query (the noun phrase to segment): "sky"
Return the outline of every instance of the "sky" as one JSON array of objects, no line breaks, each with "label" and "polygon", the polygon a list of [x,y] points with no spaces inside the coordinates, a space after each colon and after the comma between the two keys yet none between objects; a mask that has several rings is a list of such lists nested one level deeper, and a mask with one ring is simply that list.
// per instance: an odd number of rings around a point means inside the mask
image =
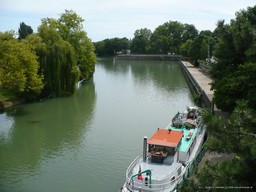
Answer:
[{"label": "sky", "polygon": [[41,18],[53,18],[58,19],[60,14],[65,12],[65,10],[73,10],[85,20],[83,24],[84,28],[89,38],[94,42],[100,41],[109,38],[121,38],[126,37],[131,40],[134,36],[134,32],[138,29],[147,28],[153,32],[158,26],[170,21],[178,21],[184,24],[193,24],[199,31],[204,30],[209,30],[213,31],[216,27],[217,20],[225,20],[225,23],[230,23],[230,19],[235,19],[235,13],[250,6],[256,6],[255,0],[39,0],[0,0],[0,32],[12,30],[17,32],[21,22],[31,26],[35,33],[37,28],[41,23]]}]

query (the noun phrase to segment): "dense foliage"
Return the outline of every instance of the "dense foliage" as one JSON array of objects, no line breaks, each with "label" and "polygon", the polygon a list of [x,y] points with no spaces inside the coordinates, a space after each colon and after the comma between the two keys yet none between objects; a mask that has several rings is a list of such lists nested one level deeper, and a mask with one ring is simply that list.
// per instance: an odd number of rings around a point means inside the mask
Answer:
[{"label": "dense foliage", "polygon": [[96,53],[98,57],[106,57],[113,56],[117,54],[119,53],[117,52],[124,52],[130,48],[130,41],[126,38],[113,38],[111,39],[105,39],[105,40],[94,43],[95,49],[95,53]]},{"label": "dense foliage", "polygon": [[22,41],[18,41],[18,40],[14,38],[14,32],[7,32],[5,33],[0,33],[0,86],[4,89],[9,90],[15,93],[20,96],[26,97],[32,99],[36,97],[40,93],[43,86],[43,75],[40,73],[38,73],[39,65],[36,54],[26,43]]},{"label": "dense foliage", "polygon": [[256,6],[254,6],[236,13],[236,19],[233,19],[230,24],[224,24],[224,21],[219,21],[216,29],[214,33],[218,38],[214,51],[214,55],[218,63],[213,64],[212,75],[213,79],[214,99],[218,108],[230,112],[225,116],[219,116],[213,115],[209,112],[204,114],[203,119],[207,126],[207,129],[210,135],[205,146],[207,150],[219,153],[231,154],[232,159],[217,163],[207,162],[205,166],[196,174],[197,177],[189,180],[181,186],[179,191],[219,191],[221,187],[227,191],[253,191],[256,187],[256,120],[256,104],[255,100],[256,94],[255,74],[256,70],[256,32]]},{"label": "dense foliage", "polygon": [[59,19],[47,18],[43,19],[41,24],[38,28],[38,33],[33,33],[31,27],[22,22],[19,29],[19,39],[14,39],[14,33],[9,32],[0,34],[0,53],[1,57],[0,74],[0,87],[13,91],[27,99],[33,99],[39,96],[44,97],[53,97],[71,94],[75,91],[76,84],[79,79],[89,79],[94,72],[95,68],[94,64],[96,59],[96,56],[94,52],[94,47],[83,28],[82,23],[84,20],[73,11],[66,10],[65,13],[61,14]]},{"label": "dense foliage", "polygon": [[214,40],[214,36],[211,31],[201,31],[199,34],[197,29],[193,25],[189,24],[183,24],[179,22],[175,21],[169,21],[157,27],[152,33],[150,29],[145,28],[139,29],[135,31],[133,39],[129,40],[126,38],[119,38],[107,39],[94,43],[96,49],[95,51],[98,57],[109,56],[113,56],[119,53],[126,53],[127,48],[134,54],[180,54],[191,59],[192,62],[199,60],[205,59],[211,55],[212,55],[213,46],[215,42]]},{"label": "dense foliage", "polygon": [[150,40],[150,46],[151,52],[164,54],[171,53],[176,54],[180,54],[180,46],[188,40],[192,40],[198,35],[198,31],[197,30],[193,25],[183,24],[179,22],[175,21],[169,21],[157,27],[153,33]]},{"label": "dense foliage", "polygon": [[149,53],[150,45],[150,40],[152,33],[150,29],[144,28],[145,29],[140,29],[135,31],[134,36],[134,37],[131,42],[131,49],[133,53],[142,54]]},{"label": "dense foliage", "polygon": [[256,6],[254,6],[236,13],[236,19],[232,20],[230,24],[224,24],[224,22],[219,22],[216,30],[218,31],[219,35],[218,41],[215,48],[214,54],[217,59],[217,64],[213,65],[212,76],[213,77],[214,101],[219,109],[227,111],[231,111],[235,108],[237,99],[243,99],[248,100],[251,107],[255,109],[256,107],[255,97],[256,93],[256,75],[255,77],[256,68]]},{"label": "dense foliage", "polygon": [[96,57],[95,57],[93,44],[91,43],[86,34],[82,29],[82,25],[83,19],[76,14],[72,11],[67,11],[63,14],[62,14],[58,20],[51,18],[42,19],[42,23],[38,29],[38,35],[41,37],[42,41],[45,45],[42,50],[39,48],[37,52],[40,59],[41,69],[47,81],[45,85],[44,94],[49,96],[60,96],[64,94],[73,93],[75,89],[76,82],[80,79],[87,79],[93,74],[94,70],[94,64]]}]

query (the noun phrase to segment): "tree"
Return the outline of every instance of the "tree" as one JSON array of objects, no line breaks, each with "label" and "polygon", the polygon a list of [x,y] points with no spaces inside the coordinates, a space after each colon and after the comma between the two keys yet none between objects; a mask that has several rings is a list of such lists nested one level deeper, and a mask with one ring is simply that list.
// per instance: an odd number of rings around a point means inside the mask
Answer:
[{"label": "tree", "polygon": [[105,44],[104,41],[100,41],[98,42],[94,42],[95,52],[98,57],[101,57],[106,56]]},{"label": "tree", "polygon": [[1,32],[0,37],[0,86],[28,99],[35,99],[37,95],[39,95],[43,87],[43,81],[42,83],[43,78],[42,74],[38,74],[39,64],[37,60],[37,57],[35,53],[27,44],[22,41],[20,42],[13,38],[11,39],[6,39],[7,34],[2,34]]},{"label": "tree", "polygon": [[24,39],[29,35],[33,33],[33,28],[32,30],[31,26],[26,25],[23,21],[21,24],[20,22],[20,27],[18,31],[19,35],[18,39]]},{"label": "tree", "polygon": [[191,61],[196,62],[194,63],[198,64],[197,60],[204,60],[209,57],[211,52],[212,52],[211,48],[212,50],[213,45],[210,44],[210,42],[214,43],[212,35],[212,32],[208,30],[204,31],[201,31],[199,35],[195,38],[191,44],[190,48],[188,52],[189,58],[190,56]]},{"label": "tree", "polygon": [[135,31],[134,36],[131,43],[131,49],[132,53],[137,53],[141,54],[146,53],[148,52],[149,46],[150,38],[152,34],[151,30],[144,28],[145,29],[140,29]]},{"label": "tree", "polygon": [[95,51],[97,55],[98,56],[100,57],[107,56],[107,57],[116,55],[118,51],[119,52],[123,52],[130,48],[130,41],[126,38],[114,38],[110,39],[105,39],[105,40],[94,43],[96,49]]},{"label": "tree", "polygon": [[77,58],[77,66],[79,67],[80,73],[80,79],[88,79],[93,75],[95,68],[96,55],[95,55],[94,51],[95,49],[91,41],[87,36],[87,32],[83,31],[83,27],[82,22],[84,21],[83,18],[76,14],[74,11],[70,10],[66,10],[64,11],[66,12],[61,14],[59,19],[48,18],[42,19],[42,25],[45,25],[58,32],[58,33],[63,40],[68,42],[72,45],[75,50],[75,54]]},{"label": "tree", "polygon": [[75,91],[76,82],[80,79],[88,79],[92,76],[95,69],[94,65],[96,58],[94,51],[94,47],[83,28],[82,22],[85,21],[72,10],[65,10],[65,13],[61,14],[59,19],[47,18],[42,19],[42,22],[38,29],[38,36],[34,35],[26,37],[26,42],[35,50],[39,58],[41,71],[44,75],[45,81],[45,87],[42,95],[49,97],[50,96],[54,97],[71,94]]},{"label": "tree", "polygon": [[38,48],[37,52],[40,57],[39,59],[42,72],[43,72],[45,80],[45,84],[44,95],[53,97],[60,96],[73,93],[80,74],[78,69],[76,56],[75,51],[72,45],[68,42],[62,39],[58,31],[55,27],[51,27],[48,23],[43,21],[42,25],[38,29],[40,37],[42,38],[42,42],[38,39],[34,45],[34,46]]},{"label": "tree", "polygon": [[184,24],[183,27],[182,38],[182,42],[186,42],[188,40],[194,40],[198,35],[198,31],[195,27],[194,25],[188,24]]},{"label": "tree", "polygon": [[214,54],[218,62],[213,66],[212,71],[213,82],[212,87],[215,91],[214,100],[218,108],[224,110],[228,111],[232,111],[235,107],[236,99],[245,98],[249,100],[249,103],[255,106],[254,101],[254,97],[256,86],[250,81],[254,80],[252,72],[255,70],[256,60],[256,53],[255,49],[256,41],[256,33],[255,35],[256,27],[255,21],[256,15],[256,6],[254,6],[236,13],[236,19],[232,20],[230,25],[219,22],[219,25],[217,26],[217,30],[220,36],[216,45],[215,48]]},{"label": "tree", "polygon": [[156,53],[165,54],[170,53],[168,52],[174,53],[174,51],[171,47],[173,39],[171,36],[167,36],[159,34],[156,34],[155,31],[152,35],[150,42],[150,52],[152,53]]},{"label": "tree", "polygon": [[181,45],[185,43],[186,41],[190,39],[192,40],[197,37],[198,33],[196,29],[193,25],[185,24],[175,21],[169,21],[157,27],[153,33],[152,33],[150,41],[150,52],[153,53],[171,53],[180,54],[180,49]]},{"label": "tree", "polygon": [[67,41],[74,47],[77,58],[77,66],[79,67],[81,74],[81,78],[87,79],[92,76],[95,70],[95,65],[96,57],[95,52],[94,54],[95,49],[91,41],[87,36],[87,32],[83,31],[83,27],[82,23],[84,20],[72,10],[65,10],[65,13],[61,14],[59,19],[57,21],[57,28],[59,31],[60,35],[63,39],[63,40]]},{"label": "tree", "polygon": [[199,49],[200,53],[200,57],[201,59],[205,59],[208,58],[208,53],[209,55],[208,51],[208,47],[209,45],[207,40],[205,39],[204,38],[201,44],[200,51]]},{"label": "tree", "polygon": [[189,56],[192,61],[197,62],[198,59],[202,59],[201,57],[201,53],[200,51],[203,40],[203,36],[199,36],[195,38],[191,44],[190,49],[188,51]]},{"label": "tree", "polygon": [[180,54],[184,56],[184,57],[188,57],[189,55],[189,51],[191,48],[192,42],[194,42],[190,39],[188,39],[185,43],[181,44],[180,49]]},{"label": "tree", "polygon": [[218,191],[217,187],[235,187],[231,191],[236,191],[236,186],[238,191],[240,191],[239,187],[244,186],[255,188],[256,186],[256,178],[255,174],[256,168],[256,132],[255,128],[256,124],[256,112],[248,105],[248,101],[244,100],[238,100],[234,111],[229,115],[225,117],[213,115],[209,112],[203,114],[203,120],[206,126],[210,136],[206,142],[206,150],[221,153],[230,153],[234,154],[232,159],[217,163],[207,162],[205,166],[200,170],[198,172],[196,180],[192,179],[181,187],[181,191],[187,191],[193,187],[193,191],[204,191],[210,188],[214,191]]}]

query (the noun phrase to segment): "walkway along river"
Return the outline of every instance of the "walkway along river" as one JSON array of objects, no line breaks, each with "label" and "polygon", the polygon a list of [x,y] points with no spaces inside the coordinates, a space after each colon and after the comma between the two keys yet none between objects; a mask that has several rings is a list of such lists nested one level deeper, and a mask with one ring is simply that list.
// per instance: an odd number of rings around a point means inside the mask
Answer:
[{"label": "walkway along river", "polygon": [[207,75],[198,67],[193,66],[192,64],[186,61],[180,61],[180,63],[183,69],[185,75],[191,84],[193,89],[196,90],[197,94],[201,95],[202,102],[204,106],[212,110],[214,110],[212,101],[214,92],[211,89],[211,85],[212,79]]},{"label": "walkway along river", "polygon": [[9,109],[0,115],[0,192],[68,192],[72,191],[77,192],[100,192],[104,191],[109,192],[117,191],[124,182],[126,169],[135,156],[141,153],[142,140],[145,135],[149,136],[159,127],[166,127],[174,114],[188,106],[193,105],[192,96],[179,63],[170,61],[126,61],[98,60],[96,66],[96,71],[93,79],[81,86],[75,95],[69,97],[52,99],[36,103],[22,104]]}]

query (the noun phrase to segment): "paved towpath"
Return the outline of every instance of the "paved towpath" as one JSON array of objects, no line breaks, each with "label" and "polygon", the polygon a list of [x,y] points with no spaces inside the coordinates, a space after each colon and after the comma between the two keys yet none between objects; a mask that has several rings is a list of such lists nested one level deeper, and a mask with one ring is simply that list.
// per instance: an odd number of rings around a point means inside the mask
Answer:
[{"label": "paved towpath", "polygon": [[211,89],[211,85],[212,79],[207,75],[199,68],[194,66],[189,62],[185,61],[181,61],[181,63],[185,66],[196,81],[201,88],[205,93],[211,102],[212,102],[213,95],[213,91]]},{"label": "paved towpath", "polygon": [[[211,85],[212,79],[199,68],[194,66],[190,63],[186,61],[181,61],[182,65],[186,67],[189,72],[193,77],[202,90],[204,90],[205,93],[211,102],[212,102],[213,95],[213,91],[209,89],[211,89]],[[236,156],[235,155],[234,153],[229,154],[225,153],[217,154],[219,153],[209,152],[207,151],[199,164],[198,168],[199,170],[203,168],[207,160],[211,162],[212,163],[216,163],[221,162],[232,159]],[[214,113],[221,113],[215,106],[215,110]]]}]

